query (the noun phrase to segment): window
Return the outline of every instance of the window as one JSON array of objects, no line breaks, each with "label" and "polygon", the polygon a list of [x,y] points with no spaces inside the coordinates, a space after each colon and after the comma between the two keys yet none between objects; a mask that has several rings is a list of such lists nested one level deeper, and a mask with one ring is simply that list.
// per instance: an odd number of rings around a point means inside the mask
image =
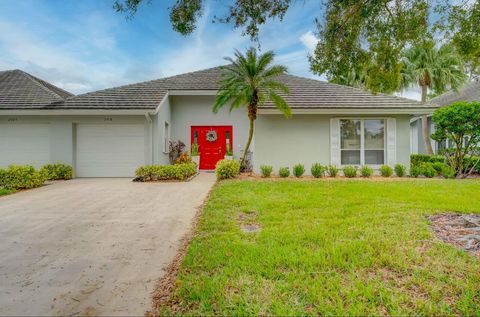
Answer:
[{"label": "window", "polygon": [[341,165],[380,165],[384,164],[385,158],[385,121],[382,119],[342,119],[340,122],[340,131],[341,141],[340,145],[341,157]]},{"label": "window", "polygon": [[168,153],[169,151],[169,143],[170,139],[169,132],[169,123],[166,121],[164,121],[163,141],[163,149],[164,153]]}]

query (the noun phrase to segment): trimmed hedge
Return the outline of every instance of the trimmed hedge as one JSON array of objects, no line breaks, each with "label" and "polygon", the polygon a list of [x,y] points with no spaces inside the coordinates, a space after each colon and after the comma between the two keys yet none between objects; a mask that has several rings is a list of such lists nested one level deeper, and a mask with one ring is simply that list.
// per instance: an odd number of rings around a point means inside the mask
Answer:
[{"label": "trimmed hedge", "polygon": [[173,180],[184,180],[196,174],[197,172],[196,163],[185,163],[184,164],[168,165],[152,165],[142,166],[137,169],[135,173],[136,176],[135,181],[145,182],[148,181]]},{"label": "trimmed hedge", "polygon": [[[442,174],[442,169],[445,165],[448,167],[445,156],[441,155],[412,154],[410,157],[411,164],[411,168],[414,167],[422,168],[426,164],[430,165],[436,170],[438,174]],[[469,156],[464,158],[464,165],[466,169],[473,166],[477,161],[480,158],[476,156]],[[480,173],[480,163],[474,167],[474,172]]]},{"label": "trimmed hedge", "polygon": [[0,169],[0,188],[3,187],[3,188],[16,190],[21,189],[28,189],[38,187],[44,184],[47,179],[47,176],[44,171],[40,170],[41,171],[36,170],[33,166],[29,165],[21,166],[11,165],[6,169]]},{"label": "trimmed hedge", "polygon": [[217,162],[215,170],[215,173],[218,180],[233,178],[237,177],[240,172],[240,163],[236,160],[225,160],[225,159]]},{"label": "trimmed hedge", "polygon": [[73,170],[72,166],[64,164],[56,163],[58,164],[48,164],[43,166],[40,171],[46,174],[47,180],[68,180],[72,179],[73,175]]},{"label": "trimmed hedge", "polygon": [[445,163],[445,157],[442,155],[437,155],[417,154],[411,154],[410,157],[410,161],[411,165],[419,165],[423,163]]}]

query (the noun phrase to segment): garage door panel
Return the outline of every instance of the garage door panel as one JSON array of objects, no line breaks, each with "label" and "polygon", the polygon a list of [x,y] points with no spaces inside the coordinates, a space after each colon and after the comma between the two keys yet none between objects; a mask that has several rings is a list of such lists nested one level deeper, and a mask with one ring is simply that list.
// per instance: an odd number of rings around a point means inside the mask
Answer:
[{"label": "garage door panel", "polygon": [[50,162],[50,128],[49,124],[0,124],[0,167],[5,167],[11,164],[20,165],[24,165],[28,164],[33,165],[38,168]]},{"label": "garage door panel", "polygon": [[89,125],[85,124],[77,126],[77,148],[76,173],[78,177],[132,177],[136,168],[144,164],[144,125]]}]

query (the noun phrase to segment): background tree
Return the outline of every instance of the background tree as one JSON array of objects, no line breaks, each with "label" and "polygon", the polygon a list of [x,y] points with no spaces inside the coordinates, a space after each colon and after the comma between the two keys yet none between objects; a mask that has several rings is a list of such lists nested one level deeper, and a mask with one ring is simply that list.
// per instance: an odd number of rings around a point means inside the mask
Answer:
[{"label": "background tree", "polygon": [[[315,22],[318,30],[317,35],[319,41],[314,52],[309,58],[312,71],[316,74],[326,76],[329,81],[344,84],[359,84],[358,80],[350,81],[352,72],[357,75],[362,74],[363,78],[360,85],[374,92],[393,93],[401,87],[402,52],[405,48],[419,45],[425,41],[434,38],[438,42],[452,42],[465,61],[472,76],[480,72],[480,27],[480,0],[440,0],[436,1],[424,0],[321,0],[324,10],[319,10],[319,15]],[[221,2],[228,7],[227,12],[222,8],[214,8],[220,16],[215,15],[213,21],[232,24],[236,28],[243,29],[243,34],[258,42],[260,26],[273,19],[281,20],[292,6],[301,5],[307,1],[279,0],[226,0]],[[194,31],[199,18],[203,13],[206,0],[176,0],[169,9],[172,28],[183,35],[188,35]],[[142,4],[160,0],[112,0],[117,11],[133,16]]]},{"label": "background tree", "polygon": [[[431,137],[438,142],[445,142],[450,139],[454,146],[451,152],[448,148],[445,152],[448,164],[454,168],[457,177],[463,178],[469,175],[476,167],[479,164],[480,158],[473,155],[478,154],[478,148],[480,141],[480,102],[458,102],[436,110],[433,116],[433,120],[436,126],[436,131]],[[474,158],[468,165],[466,158]]]},{"label": "background tree", "polygon": [[480,1],[459,1],[454,4],[449,4],[447,0],[447,3],[437,7],[436,11],[441,15],[441,19],[435,23],[435,28],[444,33],[446,40],[450,41],[455,47],[464,60],[467,72],[471,80],[480,77]]},{"label": "background tree", "polygon": [[[458,90],[465,82],[467,77],[464,72],[462,60],[451,45],[444,45],[436,49],[434,41],[429,41],[417,46],[413,47],[405,51],[402,60],[403,64],[402,73],[402,86],[405,87],[416,85],[420,86],[421,90],[421,101],[426,103],[429,88],[437,93],[442,93],[448,89]],[[431,144],[428,123],[428,119],[425,114],[422,118],[422,130],[425,147],[428,154],[433,154],[433,150]]]},{"label": "background tree", "polygon": [[287,68],[282,65],[272,65],[275,54],[271,51],[258,55],[256,48],[249,48],[245,55],[236,50],[234,59],[228,57],[224,58],[231,63],[221,68],[223,72],[220,82],[220,87],[213,106],[213,112],[216,113],[224,106],[229,105],[231,111],[238,108],[246,107],[249,123],[249,134],[240,165],[243,166],[254,134],[254,122],[257,117],[258,107],[262,106],[267,102],[273,103],[280,112],[286,117],[290,117],[291,113],[290,107],[280,94],[289,94],[289,88],[277,79],[278,77],[287,73]]}]

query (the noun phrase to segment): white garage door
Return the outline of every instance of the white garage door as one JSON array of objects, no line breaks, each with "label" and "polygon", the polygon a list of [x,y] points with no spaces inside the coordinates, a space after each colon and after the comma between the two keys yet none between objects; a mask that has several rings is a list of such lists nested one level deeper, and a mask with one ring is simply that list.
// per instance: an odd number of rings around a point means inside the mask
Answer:
[{"label": "white garage door", "polygon": [[49,124],[0,124],[0,167],[6,167],[11,164],[22,165],[31,164],[38,168],[45,164],[49,163],[50,159],[50,131]]},{"label": "white garage door", "polygon": [[134,176],[135,169],[145,164],[144,155],[144,126],[140,124],[115,124],[105,125],[77,124],[76,159],[76,177],[130,177]]}]

